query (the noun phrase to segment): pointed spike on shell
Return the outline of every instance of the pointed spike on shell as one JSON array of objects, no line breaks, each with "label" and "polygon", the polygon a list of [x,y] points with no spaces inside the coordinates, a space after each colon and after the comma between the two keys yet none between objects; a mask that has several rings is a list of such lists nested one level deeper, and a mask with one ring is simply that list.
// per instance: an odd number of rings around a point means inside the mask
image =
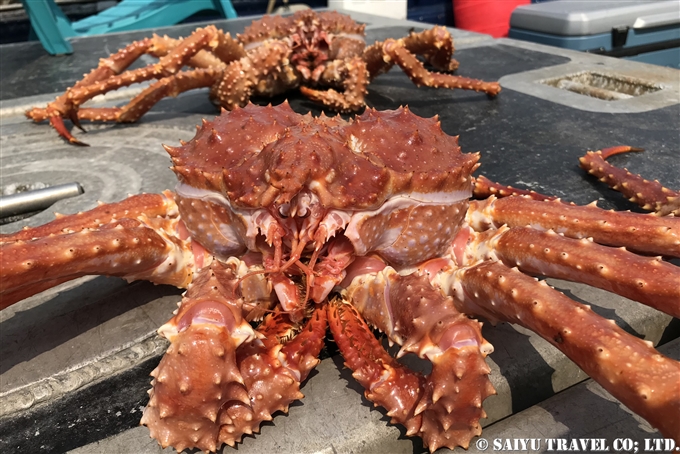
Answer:
[{"label": "pointed spike on shell", "polygon": [[163,419],[173,415],[173,413],[171,409],[168,405],[159,405],[159,411],[158,413],[160,418]]},{"label": "pointed spike on shell", "polygon": [[427,400],[424,397],[418,404],[415,409],[414,412],[414,416],[417,416],[422,413],[427,409],[429,405]]},{"label": "pointed spike on shell", "polygon": [[169,145],[166,144],[162,144],[162,146],[165,150],[171,157],[174,157],[178,156],[182,149],[179,147],[173,147]]},{"label": "pointed spike on shell", "polygon": [[209,408],[205,411],[204,416],[212,422],[216,422],[217,418],[217,412],[215,408]]}]

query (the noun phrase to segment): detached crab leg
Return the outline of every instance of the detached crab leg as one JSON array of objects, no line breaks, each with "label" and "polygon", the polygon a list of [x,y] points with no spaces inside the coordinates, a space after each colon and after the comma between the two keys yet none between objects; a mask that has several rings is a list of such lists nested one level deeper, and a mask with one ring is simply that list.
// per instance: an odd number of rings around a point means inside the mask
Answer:
[{"label": "detached crab leg", "polygon": [[539,201],[521,197],[513,197],[499,198],[492,197],[483,201],[471,201],[468,216],[468,224],[477,231],[483,231],[490,227],[498,227],[504,224],[510,226],[527,226],[540,230],[552,230],[572,238],[591,238],[597,243],[620,247],[625,247],[646,253],[676,257],[680,257],[680,218],[643,215],[637,213],[608,211],[598,208],[593,204],[586,206],[569,205],[553,201]]},{"label": "detached crab leg", "polygon": [[644,209],[652,211],[661,216],[672,214],[680,217],[680,192],[674,191],[664,187],[657,181],[650,181],[628,171],[614,166],[605,161],[609,157],[618,154],[633,151],[643,151],[643,149],[626,146],[618,146],[603,149],[595,152],[589,151],[585,156],[580,158],[580,166],[613,189],[619,191],[632,202],[636,203]]},{"label": "detached crab leg", "polygon": [[[392,422],[406,425],[408,435],[420,435],[431,452],[442,446],[452,448],[458,446],[467,447],[471,438],[481,433],[480,418],[487,417],[481,405],[484,399],[495,392],[488,378],[489,368],[483,359],[494,349],[481,336],[481,323],[469,319],[455,309],[451,300],[432,287],[425,277],[416,275],[400,276],[391,268],[387,268],[375,275],[367,275],[355,278],[348,290],[347,301],[332,301],[329,307],[330,328],[348,366],[354,371],[353,375],[366,389],[366,398],[387,409]],[[403,346],[399,355],[411,352],[432,362],[432,373],[425,377],[410,371],[388,355],[363,321],[359,313],[391,339]]]},{"label": "detached crab leg", "polygon": [[543,232],[527,227],[518,227],[508,228],[504,226],[496,231],[473,233],[468,245],[468,251],[473,258],[467,258],[466,262],[471,263],[490,258],[499,259],[509,267],[517,267],[523,272],[579,282],[610,291],[650,306],[676,317],[680,317],[680,268],[660,259],[640,256],[621,248],[613,248],[599,245],[591,240],[567,238],[552,231]]},{"label": "detached crab leg", "polygon": [[645,418],[666,436],[680,441],[680,364],[658,353],[650,342],[634,337],[620,328],[612,321],[598,316],[587,306],[576,302],[547,286],[544,281],[539,282],[515,269],[511,269],[497,262],[486,262],[454,272],[459,284],[454,285],[454,296],[463,303],[461,308],[465,313],[482,315],[492,320],[500,320],[521,325],[537,333],[564,353],[613,395],[633,411]]}]

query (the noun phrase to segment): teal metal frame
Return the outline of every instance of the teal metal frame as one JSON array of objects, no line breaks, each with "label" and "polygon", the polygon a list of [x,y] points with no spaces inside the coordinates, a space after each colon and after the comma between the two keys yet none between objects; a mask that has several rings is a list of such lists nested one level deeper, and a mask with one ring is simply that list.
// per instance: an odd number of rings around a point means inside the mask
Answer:
[{"label": "teal metal frame", "polygon": [[226,18],[236,18],[237,14],[230,0],[123,0],[118,4],[97,14],[75,22],[69,20],[53,0],[21,0],[30,20],[33,30],[48,53],[55,55],[73,53],[73,49],[67,38],[102,34],[174,25],[200,11],[214,11]]}]

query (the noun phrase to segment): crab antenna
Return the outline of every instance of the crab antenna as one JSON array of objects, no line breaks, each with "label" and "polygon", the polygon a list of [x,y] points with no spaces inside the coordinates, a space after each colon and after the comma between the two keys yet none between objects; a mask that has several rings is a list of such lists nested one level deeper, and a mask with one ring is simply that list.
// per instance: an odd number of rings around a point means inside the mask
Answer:
[{"label": "crab antenna", "polygon": [[308,264],[306,265],[299,261],[300,260],[296,261],[296,264],[300,270],[304,272],[307,278],[305,283],[306,285],[305,292],[303,300],[303,305],[308,300],[308,296],[310,292],[310,288],[313,281],[315,275],[313,269],[318,257],[320,249],[317,245],[315,248],[313,253]]},{"label": "crab antenna", "polygon": [[[240,288],[241,282],[247,278],[254,275],[275,273],[284,271],[291,267],[294,264],[299,264],[298,267],[302,266],[306,266],[299,261],[303,250],[308,241],[302,240],[297,245],[294,251],[293,250],[290,257],[284,264],[268,270],[261,270],[250,272],[238,279],[234,288],[234,294],[237,288]],[[274,241],[275,245],[275,254],[274,263],[280,263],[281,259],[281,241],[280,237],[276,237]],[[309,274],[311,271],[300,268],[307,276],[309,281]],[[306,303],[307,293],[306,291],[304,300]]]},{"label": "crab antenna", "polygon": [[272,233],[272,242],[275,250],[273,262],[278,265],[275,269],[266,270],[262,270],[254,271],[250,272],[238,279],[234,288],[233,292],[236,297],[236,289],[240,288],[241,282],[247,278],[256,275],[263,274],[267,274],[271,272],[276,272],[280,271],[280,266],[278,266],[282,259],[282,238],[278,230],[274,230]]}]

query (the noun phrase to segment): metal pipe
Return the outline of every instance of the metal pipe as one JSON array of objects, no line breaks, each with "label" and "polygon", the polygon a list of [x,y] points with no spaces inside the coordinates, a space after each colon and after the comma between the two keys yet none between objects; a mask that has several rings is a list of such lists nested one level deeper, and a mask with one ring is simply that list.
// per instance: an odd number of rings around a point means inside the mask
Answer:
[{"label": "metal pipe", "polygon": [[85,191],[78,182],[57,185],[41,189],[17,193],[0,197],[0,218],[19,215],[21,214],[42,211],[62,199],[78,196]]}]

